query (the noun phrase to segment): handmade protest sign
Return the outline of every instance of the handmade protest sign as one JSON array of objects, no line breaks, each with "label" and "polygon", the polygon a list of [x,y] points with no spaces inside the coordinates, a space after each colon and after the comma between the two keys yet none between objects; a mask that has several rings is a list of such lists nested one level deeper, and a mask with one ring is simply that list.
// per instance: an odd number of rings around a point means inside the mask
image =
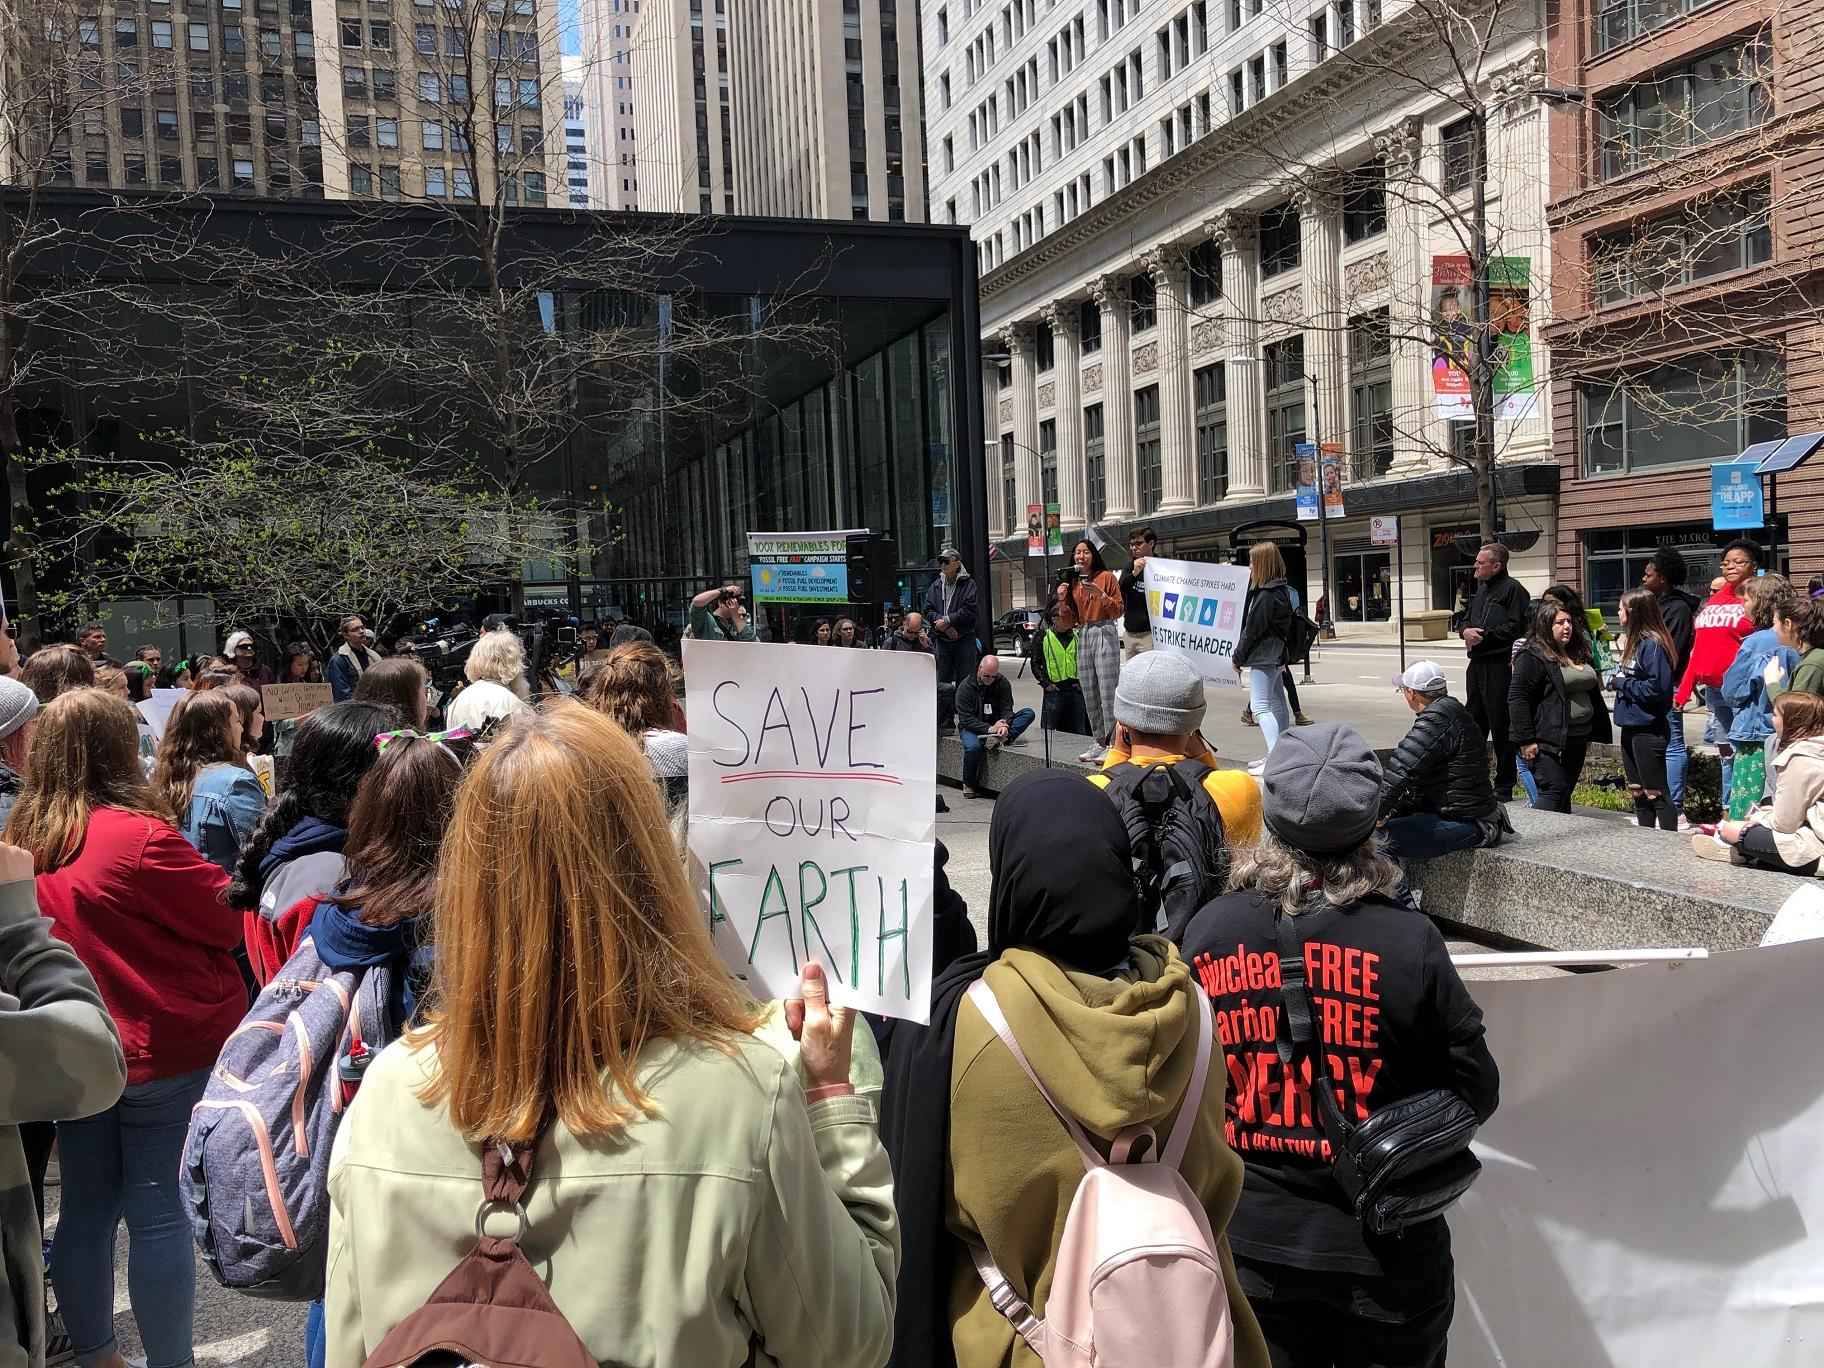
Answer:
[{"label": "handmade protest sign", "polygon": [[1170,650],[1184,654],[1207,684],[1228,688],[1240,688],[1240,678],[1234,667],[1234,648],[1241,632],[1249,577],[1248,567],[1181,561],[1152,556],[1146,559],[1145,581],[1155,649]]},{"label": "handmade protest sign", "polygon": [[936,736],[935,662],[925,654],[822,650],[801,646],[690,640],[683,643],[689,744],[690,860],[693,885],[725,962],[758,998],[793,996],[804,964],[813,957],[826,968],[834,1002],[923,1023],[928,1017],[931,975]]},{"label": "handmade protest sign", "polygon": [[330,706],[334,701],[332,687],[328,684],[295,683],[279,684],[264,685],[261,691],[263,714],[272,721],[301,717],[318,708]]}]

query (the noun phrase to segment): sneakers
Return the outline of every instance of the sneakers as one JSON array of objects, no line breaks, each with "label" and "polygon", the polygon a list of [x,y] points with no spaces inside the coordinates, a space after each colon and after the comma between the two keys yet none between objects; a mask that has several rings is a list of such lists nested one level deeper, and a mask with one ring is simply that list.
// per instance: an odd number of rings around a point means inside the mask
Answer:
[{"label": "sneakers", "polygon": [[44,1362],[47,1368],[74,1362],[75,1356],[70,1338],[61,1318],[60,1311],[48,1308],[45,1319],[45,1355]]},{"label": "sneakers", "polygon": [[1695,829],[1687,817],[1681,812],[1678,817],[1677,831],[1681,834],[1690,834],[1694,833]]},{"label": "sneakers", "polygon": [[1745,860],[1734,847],[1711,835],[1699,834],[1691,837],[1691,845],[1694,855],[1703,859],[1734,864],[1746,864]]},{"label": "sneakers", "polygon": [[1249,726],[1259,726],[1251,709],[1244,709],[1241,715],[1240,719],[1243,724]]},{"label": "sneakers", "polygon": [[1095,765],[1100,764],[1106,754],[1106,749],[1099,746],[1092,746],[1077,757],[1079,763]]},{"label": "sneakers", "polygon": [[1247,772],[1252,776],[1258,778],[1264,774],[1264,769],[1266,761],[1264,758],[1249,763],[1247,767]]}]

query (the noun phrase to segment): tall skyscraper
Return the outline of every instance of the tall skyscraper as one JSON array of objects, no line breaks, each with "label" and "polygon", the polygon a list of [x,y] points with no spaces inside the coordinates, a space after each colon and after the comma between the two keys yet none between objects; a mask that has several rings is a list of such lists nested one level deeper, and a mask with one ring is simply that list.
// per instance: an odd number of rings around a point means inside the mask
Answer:
[{"label": "tall skyscraper", "polygon": [[561,60],[564,74],[564,136],[565,142],[567,201],[572,208],[589,208],[591,203],[592,158],[589,143],[589,124],[586,111],[586,87],[583,58],[564,54]]},{"label": "tall skyscraper", "polygon": [[590,162],[591,204],[598,208],[634,210],[641,207],[635,131],[636,87],[633,58],[633,31],[642,0],[580,0],[583,98]]},{"label": "tall skyscraper", "polygon": [[635,88],[634,151],[642,176],[641,207],[660,212],[736,213],[727,0],[712,0],[714,11],[706,21],[704,0],[636,0],[644,9],[635,15],[632,52],[633,83]]}]

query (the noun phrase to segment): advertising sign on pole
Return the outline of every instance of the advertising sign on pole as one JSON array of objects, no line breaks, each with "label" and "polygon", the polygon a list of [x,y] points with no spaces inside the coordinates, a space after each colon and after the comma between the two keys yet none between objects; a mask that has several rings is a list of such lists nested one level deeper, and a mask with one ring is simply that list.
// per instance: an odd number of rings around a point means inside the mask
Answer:
[{"label": "advertising sign on pole", "polygon": [[[1495,418],[1514,420],[1532,416],[1537,410],[1530,336],[1531,257],[1503,256],[1488,259],[1490,354]],[[1467,255],[1439,255],[1432,258],[1430,305],[1433,386],[1437,417],[1449,421],[1475,421],[1471,377],[1476,348],[1472,318],[1474,282]]]},{"label": "advertising sign on pole", "polygon": [[1045,505],[1046,556],[1063,554],[1063,542],[1061,522],[1061,508],[1059,503],[1054,501]]},{"label": "advertising sign on pole", "polygon": [[1297,443],[1294,448],[1296,463],[1295,491],[1296,517],[1298,521],[1315,521],[1319,518],[1317,445],[1313,443]]},{"label": "advertising sign on pole", "polygon": [[1028,557],[1044,557],[1047,553],[1047,542],[1043,506],[1038,503],[1029,503],[1027,507],[1027,544],[1026,549]]},{"label": "advertising sign on pole", "polygon": [[1249,577],[1248,567],[1183,561],[1151,556],[1146,561],[1146,591],[1155,649],[1184,653],[1207,685],[1232,689],[1240,689],[1240,678],[1234,667],[1234,648],[1241,631]]},{"label": "advertising sign on pole", "polygon": [[1712,465],[1712,517],[1714,529],[1718,531],[1763,528],[1765,520],[1763,493],[1756,462],[1732,462],[1718,462]]},{"label": "advertising sign on pole", "polygon": [[933,873],[936,797],[935,664],[927,654],[873,651],[817,651],[803,646],[690,640],[683,644],[689,748],[689,840],[691,877],[716,945],[729,967],[757,998],[793,997],[805,962],[815,957],[826,970],[834,1003],[921,1022],[928,1019],[932,963]]},{"label": "advertising sign on pole", "polygon": [[1399,520],[1396,515],[1376,515],[1370,517],[1370,544],[1376,546],[1396,546],[1400,541]]},{"label": "advertising sign on pole", "polygon": [[751,593],[754,603],[843,605],[849,602],[847,562],[849,531],[821,531],[796,533],[748,533],[748,546],[752,582]]},{"label": "advertising sign on pole", "polygon": [[1345,516],[1342,482],[1342,443],[1325,441],[1321,445],[1322,498],[1325,518],[1339,518]]}]

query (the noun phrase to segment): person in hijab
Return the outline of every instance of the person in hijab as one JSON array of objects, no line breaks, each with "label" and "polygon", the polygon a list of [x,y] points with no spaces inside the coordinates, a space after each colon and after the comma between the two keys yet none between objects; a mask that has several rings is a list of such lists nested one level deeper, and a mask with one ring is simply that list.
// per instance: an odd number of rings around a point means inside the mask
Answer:
[{"label": "person in hijab", "polygon": [[[895,1368],[1032,1368],[1040,1361],[991,1301],[964,1243],[979,1241],[1022,1299],[1044,1315],[1064,1220],[1086,1170],[1069,1133],[966,994],[977,978],[987,982],[1044,1086],[1102,1149],[1126,1126],[1143,1121],[1167,1133],[1191,1078],[1204,1002],[1187,966],[1162,937],[1135,934],[1140,914],[1125,826],[1103,794],[1079,775],[1053,770],[1024,774],[1000,796],[989,830],[991,887],[987,950],[955,960],[936,982],[929,1026],[900,1025],[888,1060],[882,1136],[893,1162],[903,1254],[891,1365]],[[1219,1244],[1234,1326],[1236,1368],[1267,1368],[1268,1354],[1236,1279],[1223,1230],[1242,1188],[1243,1165],[1223,1141],[1223,1089],[1217,1076],[1206,1089],[1180,1172],[1202,1201]]]}]

